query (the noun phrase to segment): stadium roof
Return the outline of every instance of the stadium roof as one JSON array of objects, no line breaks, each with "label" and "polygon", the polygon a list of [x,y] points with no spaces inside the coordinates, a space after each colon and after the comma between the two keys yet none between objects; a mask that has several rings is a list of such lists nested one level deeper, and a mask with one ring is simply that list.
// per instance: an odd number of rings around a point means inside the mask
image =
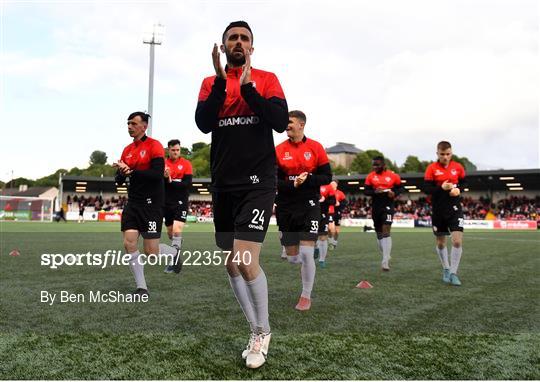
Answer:
[{"label": "stadium roof", "polygon": [[[506,191],[540,191],[540,169],[527,169],[523,170],[472,171],[467,173],[467,181],[469,191],[483,192]],[[347,175],[335,176],[339,183],[339,188],[345,192],[356,193],[363,189],[365,179],[367,174],[345,176]],[[403,184],[409,192],[419,192],[410,190],[420,190],[424,183],[424,173],[400,173]]]},{"label": "stadium roof", "polygon": [[[64,176],[62,179],[62,184],[63,192],[73,193],[77,192],[96,193],[114,193],[125,194],[127,190],[124,186],[117,186],[113,177],[102,177],[80,176]],[[189,190],[190,194],[205,194],[209,192],[208,188],[212,179],[208,178],[194,178],[192,185]]]},{"label": "stadium roof", "polygon": [[338,143],[334,146],[327,148],[326,149],[327,154],[343,154],[341,153],[357,154],[362,152],[363,151],[359,149],[353,144],[341,142],[336,142]]},{"label": "stadium roof", "polygon": [[[540,191],[540,169],[527,169],[525,170],[512,170],[480,171],[469,172],[467,175],[468,187],[470,191],[483,192],[506,191]],[[63,176],[62,183],[64,193],[84,192],[89,193],[126,193],[125,187],[117,187],[113,177]],[[348,193],[359,193],[363,187],[367,174],[358,174],[347,176],[343,174],[334,178],[339,181],[339,188]],[[402,173],[401,177],[408,192],[419,192],[423,185],[424,173]],[[210,178],[194,178],[189,194],[207,195],[209,192]]]}]

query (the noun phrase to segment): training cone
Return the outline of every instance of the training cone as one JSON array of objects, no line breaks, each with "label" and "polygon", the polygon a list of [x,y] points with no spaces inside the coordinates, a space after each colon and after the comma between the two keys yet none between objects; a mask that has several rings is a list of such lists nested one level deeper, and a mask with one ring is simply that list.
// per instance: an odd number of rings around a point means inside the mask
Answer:
[{"label": "training cone", "polygon": [[20,254],[20,253],[17,249],[13,249],[9,254],[11,256],[19,256]]},{"label": "training cone", "polygon": [[365,289],[373,288],[373,287],[368,281],[364,280],[361,280],[356,286],[356,288]]}]

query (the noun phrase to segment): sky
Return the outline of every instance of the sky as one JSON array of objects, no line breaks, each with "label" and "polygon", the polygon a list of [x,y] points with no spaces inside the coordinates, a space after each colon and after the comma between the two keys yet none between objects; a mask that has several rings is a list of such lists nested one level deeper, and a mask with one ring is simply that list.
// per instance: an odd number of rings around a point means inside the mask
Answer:
[{"label": "sky", "polygon": [[[195,142],[210,142],[210,136],[200,132],[194,123],[194,113],[202,78],[214,74],[210,52],[230,21],[248,20],[254,34],[253,67],[277,73],[290,109],[299,109],[307,113],[306,135],[329,147],[339,142],[353,143],[360,149],[378,149],[400,166],[409,154],[424,160],[434,160],[436,142],[449,139],[455,154],[467,157],[481,169],[540,168],[539,103],[540,98],[539,7],[537,0],[479,0],[283,1],[277,0],[187,1],[32,1],[0,0],[0,101],[3,137],[0,152],[0,179],[6,181],[14,177],[37,178],[51,174],[59,168],[86,167],[92,150],[106,151],[110,163],[118,159],[124,146],[130,143],[125,120],[131,112],[148,108],[149,46],[142,43],[143,36],[156,22],[165,25],[163,44],[156,47],[153,122],[153,137],[164,143],[176,137],[188,148]],[[274,134],[276,145],[287,136]]]}]

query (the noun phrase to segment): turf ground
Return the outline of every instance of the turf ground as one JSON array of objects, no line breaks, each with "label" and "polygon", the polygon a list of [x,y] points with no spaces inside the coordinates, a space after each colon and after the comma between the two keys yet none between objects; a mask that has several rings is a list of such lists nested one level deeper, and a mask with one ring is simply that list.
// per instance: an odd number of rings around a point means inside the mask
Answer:
[{"label": "turf ground", "polygon": [[[146,266],[146,276],[151,295],[149,303],[56,303],[51,306],[40,302],[40,291],[84,293],[93,290],[130,292],[134,285],[128,266],[115,266],[104,269],[90,266],[63,267],[53,270],[39,264],[42,253],[102,253],[107,249],[122,249],[119,225],[110,223],[2,223],[0,245],[0,379],[540,379],[539,232],[466,232],[460,275],[463,287],[449,287],[441,282],[440,264],[434,252],[433,236],[429,230],[393,231],[392,271],[381,273],[373,234],[348,230],[341,235],[338,249],[329,253],[327,269],[317,271],[311,312],[298,312],[294,309],[301,287],[298,267],[279,260],[280,249],[275,231],[268,234],[263,250],[262,264],[268,278],[273,335],[268,362],[259,370],[247,370],[239,356],[248,339],[247,326],[221,266],[185,266],[181,275],[164,274],[159,266]],[[214,250],[212,225],[194,224],[186,229],[184,250]],[[361,279],[371,281],[373,289],[354,288]],[[16,247],[22,254],[16,258],[7,254]]]}]

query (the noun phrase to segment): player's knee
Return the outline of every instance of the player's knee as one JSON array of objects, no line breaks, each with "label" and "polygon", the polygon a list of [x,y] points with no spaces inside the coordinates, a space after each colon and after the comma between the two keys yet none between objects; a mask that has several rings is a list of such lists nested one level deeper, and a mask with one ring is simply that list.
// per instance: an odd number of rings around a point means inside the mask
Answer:
[{"label": "player's knee", "polygon": [[137,241],[128,239],[125,238],[123,243],[124,245],[124,247],[127,253],[132,253],[136,251],[137,249]]},{"label": "player's knee", "polygon": [[230,261],[225,264],[226,269],[228,273],[231,277],[236,277],[241,275],[238,265]]},{"label": "player's knee", "polygon": [[377,238],[379,240],[381,240],[383,238],[383,234],[380,232],[376,232]]},{"label": "player's knee", "polygon": [[294,257],[298,255],[298,248],[296,247],[286,247],[286,253],[287,257]]},{"label": "player's knee", "polygon": [[243,278],[248,281],[254,280],[258,275],[259,274],[261,269],[259,265],[257,263],[256,266],[247,266],[243,264],[240,264],[238,268]]},{"label": "player's knee", "polygon": [[158,255],[159,253],[159,245],[147,244],[145,245],[144,246],[144,253],[147,255]]},{"label": "player's knee", "polygon": [[452,242],[452,246],[455,248],[461,248],[462,244],[462,241],[460,240],[453,240]]}]

